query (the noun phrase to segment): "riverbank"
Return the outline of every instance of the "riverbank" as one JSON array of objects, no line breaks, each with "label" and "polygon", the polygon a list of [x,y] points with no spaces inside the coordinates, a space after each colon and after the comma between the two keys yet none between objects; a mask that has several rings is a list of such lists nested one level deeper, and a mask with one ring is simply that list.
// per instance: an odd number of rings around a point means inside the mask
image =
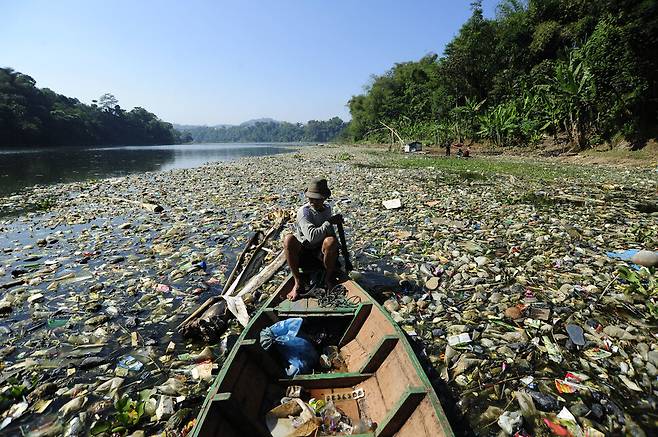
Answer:
[{"label": "riverbank", "polygon": [[[268,215],[276,209],[294,210],[301,204],[304,185],[309,176],[326,175],[330,182],[335,210],[345,215],[347,236],[358,273],[387,279],[365,285],[380,297],[419,347],[438,376],[443,378],[468,426],[479,435],[497,434],[499,415],[520,409],[515,392],[528,392],[534,406],[556,424],[555,414],[566,406],[582,426],[612,433],[657,427],[658,351],[656,323],[641,292],[625,293],[630,285],[619,280],[617,268],[627,263],[611,258],[606,252],[658,247],[658,214],[655,209],[658,174],[651,169],[607,168],[566,164],[544,159],[488,157],[465,160],[403,156],[359,147],[306,148],[291,154],[254,158],[193,168],[37,188],[24,195],[0,201],[7,208],[36,207],[39,211],[0,221],[0,286],[4,287],[1,319],[3,407],[17,418],[6,429],[69,426],[75,418],[83,435],[93,423],[108,420],[114,427],[122,417],[107,392],[159,402],[163,393],[177,399],[175,420],[127,419],[120,424],[130,431],[144,429],[148,434],[185,427],[204,395],[208,383],[191,376],[191,358],[205,347],[185,341],[173,329],[205,298],[218,292],[239,248],[252,230],[270,227]],[[164,212],[154,213],[117,198],[146,201],[163,206]],[[230,343],[229,337],[211,349],[218,367]],[[554,380],[566,381],[569,373],[587,376],[569,384],[571,394]],[[402,209],[386,210],[382,201],[400,198]],[[574,324],[582,329],[584,344],[565,328]],[[117,385],[98,390],[99,381]],[[645,289],[656,284],[640,279]]]}]

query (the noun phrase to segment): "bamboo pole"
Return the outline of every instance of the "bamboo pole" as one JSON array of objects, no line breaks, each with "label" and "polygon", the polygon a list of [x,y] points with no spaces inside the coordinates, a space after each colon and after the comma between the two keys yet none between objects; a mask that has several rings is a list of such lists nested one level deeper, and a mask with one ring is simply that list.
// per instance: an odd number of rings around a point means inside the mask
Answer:
[{"label": "bamboo pole", "polygon": [[220,297],[214,296],[209,298],[201,305],[189,316],[182,322],[176,327],[179,331],[192,321],[194,319],[203,313],[208,308],[213,305],[218,301]]},{"label": "bamboo pole", "polygon": [[264,247],[270,238],[279,234],[285,225],[288,219],[289,218],[285,215],[280,217],[278,222],[268,230],[268,231],[264,236],[260,244],[255,248],[251,257],[244,268],[240,277],[236,279],[237,285],[232,288],[239,289],[242,285],[242,284],[253,276],[256,272],[256,264],[262,261],[265,255]]},{"label": "bamboo pole", "polygon": [[233,269],[230,274],[224,286],[221,294],[223,295],[230,287],[235,278],[242,263],[246,255],[249,251],[252,246],[256,243],[260,234],[262,234],[262,231],[256,231],[249,240],[240,254]]}]

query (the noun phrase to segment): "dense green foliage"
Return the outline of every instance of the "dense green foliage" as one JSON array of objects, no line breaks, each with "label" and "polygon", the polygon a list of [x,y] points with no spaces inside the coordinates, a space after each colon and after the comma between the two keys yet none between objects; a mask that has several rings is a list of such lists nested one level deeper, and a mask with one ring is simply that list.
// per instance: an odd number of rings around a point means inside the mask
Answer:
[{"label": "dense green foliage", "polygon": [[656,0],[503,0],[498,6],[496,18],[488,19],[483,16],[480,0],[472,3],[473,14],[446,48],[442,57],[428,55],[417,61],[397,64],[383,75],[374,77],[364,94],[351,97],[349,104],[352,117],[348,132],[355,140],[388,141],[391,127],[403,138],[439,143],[464,139],[483,140],[499,146],[534,144],[543,137],[561,138],[578,148],[622,137],[631,139],[656,134],[658,118],[658,6]]},{"label": "dense green foliage", "polygon": [[155,115],[140,107],[127,111],[120,107],[116,98],[110,94],[105,94],[91,105],[87,105],[74,98],[70,98],[56,93],[47,88],[40,89],[35,86],[35,80],[29,76],[15,71],[9,68],[0,68],[0,147],[14,146],[111,145],[129,144],[134,145],[171,144],[180,142],[179,136],[170,123],[159,120]]},{"label": "dense green foliage", "polygon": [[270,121],[257,121],[253,123],[246,123],[236,126],[220,126],[216,127],[200,126],[180,128],[181,133],[185,139],[200,143],[225,142],[297,142],[301,141],[316,142],[325,142],[335,139],[344,133],[347,124],[337,116],[325,121],[310,120],[307,124]]}]

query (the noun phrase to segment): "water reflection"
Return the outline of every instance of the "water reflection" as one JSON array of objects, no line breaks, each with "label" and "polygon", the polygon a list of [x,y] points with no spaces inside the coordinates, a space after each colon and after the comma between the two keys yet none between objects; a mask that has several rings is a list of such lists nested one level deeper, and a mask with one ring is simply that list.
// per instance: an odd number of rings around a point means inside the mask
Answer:
[{"label": "water reflection", "polygon": [[233,160],[241,157],[270,155],[292,151],[286,144],[203,144],[196,145],[135,146],[104,148],[64,148],[41,150],[30,150],[0,151],[0,195],[6,195],[37,184],[41,185],[120,176],[149,171],[196,167],[208,162]]}]

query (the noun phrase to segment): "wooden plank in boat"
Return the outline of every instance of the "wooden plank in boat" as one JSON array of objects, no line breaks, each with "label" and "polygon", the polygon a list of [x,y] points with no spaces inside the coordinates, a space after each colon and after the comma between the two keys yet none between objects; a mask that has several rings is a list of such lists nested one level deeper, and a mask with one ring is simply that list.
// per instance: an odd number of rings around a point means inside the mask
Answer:
[{"label": "wooden plank in boat", "polygon": [[386,335],[381,340],[373,352],[370,354],[360,372],[363,373],[371,373],[375,372],[386,359],[397,344],[399,338],[394,335]]},{"label": "wooden plank in boat", "polygon": [[318,305],[317,299],[311,298],[304,299],[299,299],[292,302],[288,300],[285,300],[279,303],[275,308],[279,314],[294,315],[296,314],[303,315],[311,313],[316,314],[333,314],[342,313],[353,314],[357,309],[357,307],[349,306],[351,307],[323,307]]},{"label": "wooden plank in boat", "polygon": [[271,437],[271,435],[265,426],[261,422],[251,420],[244,411],[235,401],[233,393],[219,393],[214,395],[212,399],[214,408],[228,421],[245,435],[251,435],[259,437]]},{"label": "wooden plank in boat", "polygon": [[249,355],[253,362],[257,362],[265,371],[270,377],[277,378],[281,377],[283,374],[282,368],[270,354],[263,350],[258,340],[253,339],[246,339],[241,345]]},{"label": "wooden plank in boat", "polygon": [[387,415],[377,428],[376,433],[377,437],[389,437],[394,435],[408,419],[416,408],[427,394],[427,390],[423,387],[413,387],[407,389],[389,411]]},{"label": "wooden plank in boat", "polygon": [[355,338],[359,331],[362,327],[365,321],[368,317],[372,309],[372,303],[367,303],[359,304],[355,312],[354,317],[352,321],[343,335],[338,345],[340,347],[344,346],[347,343]]}]

